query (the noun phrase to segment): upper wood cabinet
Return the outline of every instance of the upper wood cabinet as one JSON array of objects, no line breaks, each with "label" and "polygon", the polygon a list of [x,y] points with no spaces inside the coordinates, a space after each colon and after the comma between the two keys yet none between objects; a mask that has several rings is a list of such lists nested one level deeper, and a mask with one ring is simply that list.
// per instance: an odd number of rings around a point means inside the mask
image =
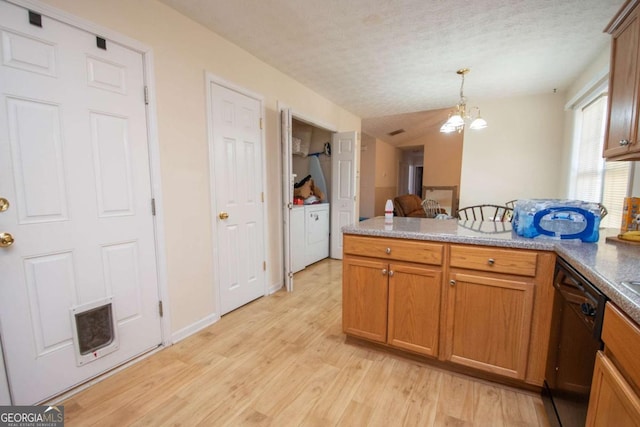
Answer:
[{"label": "upper wood cabinet", "polygon": [[605,140],[603,156],[609,160],[640,160],[640,141],[638,141],[639,107],[640,99],[638,93],[640,86],[640,70],[638,61],[640,56],[640,23],[639,16],[640,10],[637,6],[640,0],[627,1],[605,30],[612,35],[611,58],[609,81],[609,99]]}]

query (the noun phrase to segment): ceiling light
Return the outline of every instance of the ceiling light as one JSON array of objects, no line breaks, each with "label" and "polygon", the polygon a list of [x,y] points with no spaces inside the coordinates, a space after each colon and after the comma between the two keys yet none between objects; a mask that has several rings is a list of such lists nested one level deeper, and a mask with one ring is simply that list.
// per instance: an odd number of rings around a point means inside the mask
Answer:
[{"label": "ceiling light", "polygon": [[457,74],[461,76],[462,79],[460,89],[460,98],[454,110],[449,113],[448,120],[440,127],[440,132],[449,133],[456,131],[460,133],[464,130],[466,123],[470,122],[469,129],[476,130],[487,128],[487,122],[480,115],[480,109],[477,107],[472,107],[467,112],[466,99],[463,94],[464,80],[465,76],[470,70],[467,68],[457,70]]}]

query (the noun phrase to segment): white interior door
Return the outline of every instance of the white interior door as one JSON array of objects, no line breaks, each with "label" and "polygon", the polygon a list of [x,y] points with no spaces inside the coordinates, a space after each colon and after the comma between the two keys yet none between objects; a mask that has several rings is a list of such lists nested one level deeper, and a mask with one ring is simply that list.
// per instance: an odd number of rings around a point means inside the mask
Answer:
[{"label": "white interior door", "polygon": [[11,405],[11,400],[9,390],[8,382],[4,366],[4,359],[2,349],[2,341],[0,336],[0,406],[6,406]]},{"label": "white interior door", "polygon": [[357,131],[334,133],[332,140],[332,184],[331,207],[331,258],[342,259],[343,246],[341,228],[346,225],[355,224],[358,219],[357,191],[358,185],[358,163],[359,144]]},{"label": "white interior door", "polygon": [[263,216],[263,169],[262,133],[260,128],[262,104],[259,100],[214,82],[209,82],[211,132],[210,149],[213,159],[212,195],[214,218],[214,243],[217,260],[217,278],[220,302],[220,315],[225,314],[265,294],[265,250]]},{"label": "white interior door", "polygon": [[290,108],[283,108],[281,111],[281,126],[280,130],[282,150],[282,154],[283,212],[283,223],[284,237],[283,241],[284,249],[284,278],[286,291],[293,292],[293,273],[294,271],[292,249],[292,218],[294,178],[292,171],[292,116]]},{"label": "white interior door", "polygon": [[[9,208],[0,214],[0,232],[12,234],[15,241],[12,246],[0,248],[0,311],[5,361],[14,404],[31,404],[44,400],[160,345],[161,337],[150,178],[144,96],[143,58],[140,53],[106,40],[103,49],[94,35],[42,15],[41,26],[30,24],[28,10],[0,0],[0,30],[2,62],[0,66],[0,196],[9,201]],[[107,305],[110,297],[114,328],[107,311],[98,311],[106,317],[94,318],[100,326],[95,328],[80,320],[76,324],[73,310],[103,302]]]}]

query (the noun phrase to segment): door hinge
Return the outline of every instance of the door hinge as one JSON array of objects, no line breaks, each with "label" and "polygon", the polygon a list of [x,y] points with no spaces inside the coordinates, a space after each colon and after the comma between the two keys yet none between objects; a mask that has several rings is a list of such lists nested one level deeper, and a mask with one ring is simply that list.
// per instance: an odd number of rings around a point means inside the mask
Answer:
[{"label": "door hinge", "polygon": [[294,275],[293,272],[288,272],[288,276],[289,278],[293,278]]},{"label": "door hinge", "polygon": [[29,22],[30,24],[38,27],[42,28],[42,16],[39,14],[35,12],[31,11],[28,12]]},{"label": "door hinge", "polygon": [[158,306],[159,312],[159,316],[162,317],[163,317],[163,302],[161,301],[159,301]]},{"label": "door hinge", "polygon": [[151,201],[151,206],[152,216],[154,216],[156,215],[156,211],[155,198],[152,198]]},{"label": "door hinge", "polygon": [[293,206],[293,203],[288,203],[287,206],[288,209],[291,210],[292,210]]},{"label": "door hinge", "polygon": [[263,271],[266,271],[266,261],[263,261]]},{"label": "door hinge", "polygon": [[144,101],[145,105],[148,105],[149,103],[149,98],[148,87],[146,86],[144,86]]},{"label": "door hinge", "polygon": [[263,121],[262,116],[259,121],[259,125],[261,130],[263,129]]},{"label": "door hinge", "polygon": [[264,192],[261,192],[261,200],[263,204],[264,202]]},{"label": "door hinge", "polygon": [[106,41],[107,40],[101,37],[97,36],[96,37],[96,46],[100,49],[107,50]]}]

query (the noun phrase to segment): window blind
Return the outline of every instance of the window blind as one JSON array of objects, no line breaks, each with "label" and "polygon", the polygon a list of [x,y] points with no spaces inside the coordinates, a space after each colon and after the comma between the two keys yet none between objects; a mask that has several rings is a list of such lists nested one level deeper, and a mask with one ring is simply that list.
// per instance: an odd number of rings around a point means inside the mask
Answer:
[{"label": "window blind", "polygon": [[628,196],[629,177],[631,169],[631,162],[606,162],[604,178],[602,204],[608,209],[608,214],[601,222],[601,226],[609,228],[620,228],[623,209],[624,198]]},{"label": "window blind", "polygon": [[606,103],[607,97],[602,95],[581,109],[579,118],[581,123],[579,129],[580,135],[577,153],[577,169],[574,183],[575,187],[574,190],[575,198],[581,200],[595,202],[601,202],[604,162],[602,156],[602,143],[604,139]]},{"label": "window blind", "polygon": [[628,196],[629,178],[631,171],[631,162],[605,162],[602,156],[606,122],[606,116],[607,98],[606,94],[601,94],[579,110],[576,115],[576,128],[579,133],[577,150],[573,152],[577,157],[572,193],[576,199],[601,203],[607,208],[608,214],[601,222],[601,226],[611,228],[619,228],[621,224],[622,211],[624,198]]}]

